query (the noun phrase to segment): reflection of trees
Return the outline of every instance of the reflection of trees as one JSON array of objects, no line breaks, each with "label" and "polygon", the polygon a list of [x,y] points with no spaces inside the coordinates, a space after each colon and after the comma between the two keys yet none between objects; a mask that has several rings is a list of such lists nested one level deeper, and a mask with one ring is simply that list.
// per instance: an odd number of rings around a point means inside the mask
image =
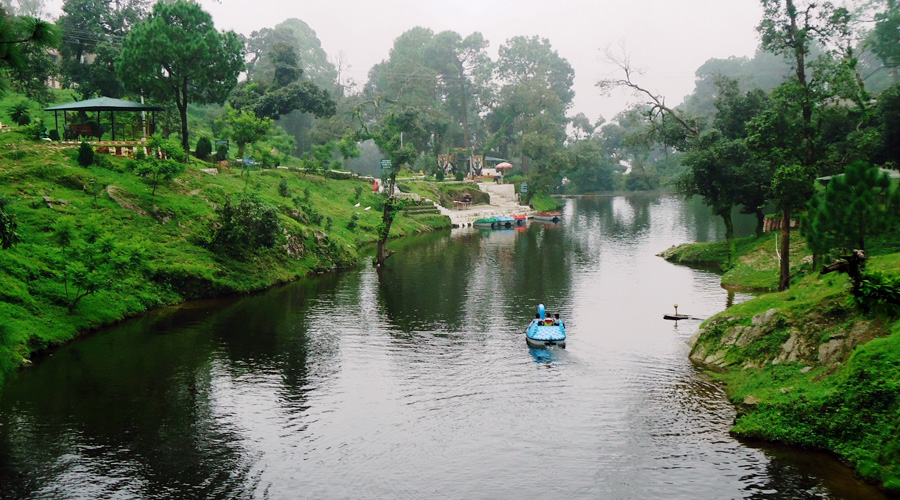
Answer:
[{"label": "reflection of trees", "polygon": [[[241,430],[222,418],[217,383],[229,384],[246,374],[280,373],[281,383],[274,387],[289,411],[303,411],[309,387],[309,357],[317,359],[316,376],[328,376],[329,358],[335,355],[334,335],[308,339],[310,307],[319,301],[338,302],[333,296],[336,276],[305,280],[223,306],[223,301],[211,301],[163,310],[70,345],[42,363],[41,369],[23,373],[17,381],[6,385],[0,404],[0,477],[4,477],[4,495],[20,498],[38,494],[61,496],[41,489],[47,487],[64,488],[87,481],[98,484],[108,477],[131,477],[127,485],[110,482],[99,496],[113,496],[111,492],[143,498],[199,497],[206,498],[234,496],[252,486],[254,480],[248,475],[254,459],[243,448]],[[219,380],[224,372],[228,380]]]},{"label": "reflection of trees", "polygon": [[378,299],[389,322],[402,332],[441,330],[445,327],[456,329],[465,321],[465,304],[471,272],[477,256],[477,233],[472,233],[465,238],[451,238],[449,232],[438,232],[415,237],[405,241],[395,260],[379,272],[379,290]]}]

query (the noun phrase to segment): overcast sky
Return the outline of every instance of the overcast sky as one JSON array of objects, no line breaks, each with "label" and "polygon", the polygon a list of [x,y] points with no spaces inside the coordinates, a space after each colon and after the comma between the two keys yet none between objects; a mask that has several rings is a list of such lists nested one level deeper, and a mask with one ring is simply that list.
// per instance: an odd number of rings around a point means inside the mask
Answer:
[{"label": "overcast sky", "polygon": [[453,30],[464,37],[478,30],[490,43],[489,52],[494,59],[499,46],[510,37],[538,35],[549,40],[553,48],[574,67],[576,96],[569,115],[584,112],[592,121],[602,116],[608,120],[636,100],[627,94],[602,98],[594,86],[597,80],[615,74],[614,68],[603,61],[605,47],[624,45],[634,66],[642,69],[641,83],[666,97],[668,105],[677,104],[694,89],[694,71],[709,58],[726,58],[730,56],[752,56],[758,44],[755,28],[761,16],[760,0],[388,0],[374,1],[352,0],[309,1],[267,0],[202,0],[201,4],[212,14],[216,27],[246,34],[261,28],[273,27],[287,18],[295,17],[304,21],[315,31],[332,61],[342,52],[352,78],[362,84],[370,67],[386,58],[395,38],[410,28],[421,25],[434,31]]}]

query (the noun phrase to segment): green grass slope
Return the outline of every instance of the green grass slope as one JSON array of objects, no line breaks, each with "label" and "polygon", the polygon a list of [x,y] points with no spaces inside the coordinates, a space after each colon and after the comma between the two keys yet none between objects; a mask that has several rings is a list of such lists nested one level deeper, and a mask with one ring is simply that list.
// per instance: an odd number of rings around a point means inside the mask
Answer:
[{"label": "green grass slope", "polygon": [[[215,176],[201,171],[214,165],[192,159],[178,178],[158,187],[154,197],[147,182],[128,169],[126,159],[103,154],[102,166],[80,167],[75,160],[75,148],[27,140],[15,131],[0,133],[0,194],[13,200],[5,210],[17,217],[21,242],[8,250],[0,250],[0,385],[36,352],[70,340],[87,331],[160,306],[194,298],[255,291],[312,273],[356,265],[367,245],[375,241],[381,220],[382,197],[372,193],[369,183],[361,180],[336,180],[292,170],[255,171],[242,176],[240,170],[225,170]],[[76,227],[96,226],[119,242],[141,244],[145,256],[136,272],[124,274],[110,285],[81,300],[71,315],[67,308],[67,284],[63,278],[66,261],[61,248],[54,240],[55,228],[66,220]],[[228,197],[235,199],[250,195],[276,208],[283,234],[276,246],[233,258],[206,245],[217,222],[216,210]],[[392,228],[392,238],[449,226],[449,219],[435,214],[400,214]],[[291,194],[281,198],[278,187],[284,178]]]},{"label": "green grass slope", "polygon": [[[862,477],[895,493],[900,492],[900,326],[896,312],[862,312],[852,299],[847,275],[813,273],[801,235],[794,233],[792,239],[793,280],[790,290],[777,293],[765,293],[752,300],[733,306],[707,321],[692,340],[691,360],[708,369],[710,376],[723,382],[728,395],[740,412],[732,431],[736,435],[832,452],[852,465]],[[770,290],[777,286],[777,258],[774,254],[774,233],[738,240],[736,264],[723,275],[723,283],[747,289]],[[724,242],[683,246],[663,252],[672,261],[723,268],[727,259]],[[889,236],[872,241],[867,269],[892,277],[900,276],[900,253],[896,253],[896,238]]]}]

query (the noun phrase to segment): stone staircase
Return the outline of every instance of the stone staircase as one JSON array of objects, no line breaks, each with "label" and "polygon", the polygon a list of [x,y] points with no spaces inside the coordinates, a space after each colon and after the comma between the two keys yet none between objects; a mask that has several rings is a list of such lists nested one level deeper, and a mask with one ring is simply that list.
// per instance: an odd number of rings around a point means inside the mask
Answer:
[{"label": "stone staircase", "polygon": [[450,217],[452,225],[456,227],[463,227],[468,226],[478,219],[501,216],[511,216],[517,214],[524,214],[531,218],[537,211],[518,204],[515,195],[515,186],[511,184],[479,183],[478,185],[480,190],[489,194],[490,198],[490,205],[476,205],[466,209],[456,210],[439,207],[441,213]]}]

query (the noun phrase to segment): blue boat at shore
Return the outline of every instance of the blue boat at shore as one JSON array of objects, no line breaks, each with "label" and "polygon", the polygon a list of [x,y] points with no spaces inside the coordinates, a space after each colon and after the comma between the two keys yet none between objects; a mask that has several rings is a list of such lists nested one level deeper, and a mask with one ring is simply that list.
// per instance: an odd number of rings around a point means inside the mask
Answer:
[{"label": "blue boat at shore", "polygon": [[554,318],[547,315],[544,305],[540,304],[537,309],[536,317],[531,321],[526,330],[526,342],[529,347],[534,348],[545,348],[553,346],[565,347],[566,339],[565,327],[564,322],[560,319],[557,313]]}]

